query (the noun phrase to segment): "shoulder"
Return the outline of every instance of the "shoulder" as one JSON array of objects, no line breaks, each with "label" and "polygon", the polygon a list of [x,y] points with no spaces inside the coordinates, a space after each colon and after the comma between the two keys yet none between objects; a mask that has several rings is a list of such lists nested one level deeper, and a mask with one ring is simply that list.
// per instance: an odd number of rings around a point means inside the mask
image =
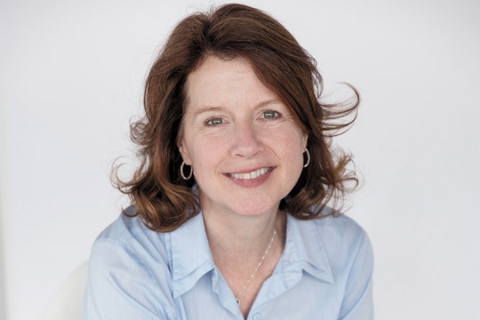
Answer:
[{"label": "shoulder", "polygon": [[312,234],[312,237],[316,237],[316,242],[311,239],[304,239],[309,251],[325,250],[329,262],[333,269],[339,268],[345,271],[344,268],[348,268],[360,260],[371,269],[373,268],[373,249],[369,238],[366,232],[358,223],[348,216],[341,215],[339,216],[329,216],[317,219],[305,221],[298,221],[299,231],[303,234]]},{"label": "shoulder", "polygon": [[330,216],[318,219],[312,221],[315,227],[318,232],[325,240],[343,241],[350,242],[355,242],[363,238],[367,237],[365,230],[355,221],[351,218],[343,214],[338,216]]},{"label": "shoulder", "polygon": [[[171,287],[171,277],[165,235],[148,229],[139,217],[128,217],[122,214],[119,218],[104,230],[97,238],[93,244],[89,263],[89,278],[84,299],[84,311],[87,319],[94,318],[110,319],[112,318],[125,319],[129,318],[154,319],[159,315],[173,314],[173,304],[170,293]],[[136,300],[135,305],[128,305]]]},{"label": "shoulder", "polygon": [[338,216],[331,216],[320,219],[314,220],[314,223],[319,236],[325,245],[333,249],[333,250],[345,252],[353,258],[355,256],[361,251],[368,255],[369,259],[373,259],[372,247],[368,236],[365,230],[355,221],[351,218],[345,215]]},{"label": "shoulder", "polygon": [[[159,263],[168,264],[168,256],[165,238],[165,234],[153,231],[148,228],[138,216],[131,217],[121,214],[118,218],[103,231],[102,231],[93,244],[90,264],[94,264],[98,263],[105,264],[110,259],[115,261],[118,265],[136,262],[135,263],[145,269],[157,268]],[[127,213],[132,209],[127,208]]]},{"label": "shoulder", "polygon": [[309,229],[313,228],[321,238],[322,242],[337,244],[341,244],[354,243],[364,238],[368,238],[368,237],[365,231],[358,223],[348,216],[342,214],[338,216],[327,216],[311,220],[296,220],[300,229]]},{"label": "shoulder", "polygon": [[[95,241],[109,239],[109,240],[121,242],[126,243],[135,238],[140,238],[144,235],[154,231],[148,229],[146,225],[142,222],[140,217],[138,216],[129,217],[124,214],[119,214],[121,215],[104,230],[100,234]],[[134,209],[131,206],[124,210],[128,214],[132,213]]]}]

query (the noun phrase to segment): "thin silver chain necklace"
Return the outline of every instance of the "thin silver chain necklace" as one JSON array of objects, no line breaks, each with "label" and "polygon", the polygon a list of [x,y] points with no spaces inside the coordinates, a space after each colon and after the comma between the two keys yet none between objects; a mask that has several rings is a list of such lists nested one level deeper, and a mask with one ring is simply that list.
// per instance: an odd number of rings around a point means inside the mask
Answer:
[{"label": "thin silver chain necklace", "polygon": [[238,293],[235,297],[236,299],[237,304],[240,306],[240,297],[243,292],[247,286],[248,286],[252,279],[255,275],[263,263],[266,257],[270,250],[274,240],[277,230],[275,229],[272,237],[269,244],[267,249],[261,259],[256,268],[248,280],[243,287]]}]

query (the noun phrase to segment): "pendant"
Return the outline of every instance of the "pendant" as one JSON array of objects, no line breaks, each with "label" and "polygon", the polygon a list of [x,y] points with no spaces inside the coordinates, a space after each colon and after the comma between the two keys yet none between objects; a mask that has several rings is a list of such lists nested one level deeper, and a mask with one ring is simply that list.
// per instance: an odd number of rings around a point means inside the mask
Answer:
[{"label": "pendant", "polygon": [[240,301],[237,297],[236,300],[237,303],[239,307],[240,305]]}]

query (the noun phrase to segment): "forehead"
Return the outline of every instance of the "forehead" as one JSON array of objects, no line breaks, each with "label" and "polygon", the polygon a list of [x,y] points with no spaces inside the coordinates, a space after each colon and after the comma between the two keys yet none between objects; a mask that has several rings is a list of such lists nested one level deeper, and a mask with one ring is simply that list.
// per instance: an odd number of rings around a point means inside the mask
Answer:
[{"label": "forehead", "polygon": [[263,84],[258,78],[251,64],[247,59],[239,57],[232,59],[224,59],[214,56],[208,56],[193,72],[188,75],[186,85],[186,92],[188,104],[201,105],[216,103],[231,103],[233,99],[238,102],[241,100],[246,100],[243,102],[252,102],[256,99],[259,99],[267,97],[272,98],[277,96]]}]

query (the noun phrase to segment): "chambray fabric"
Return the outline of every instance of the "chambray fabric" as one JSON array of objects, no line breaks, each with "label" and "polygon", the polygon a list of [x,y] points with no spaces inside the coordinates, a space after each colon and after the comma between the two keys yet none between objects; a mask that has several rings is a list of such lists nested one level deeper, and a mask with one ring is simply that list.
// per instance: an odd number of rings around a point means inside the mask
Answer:
[{"label": "chambray fabric", "polygon": [[[122,215],[98,236],[93,246],[89,266],[89,279],[84,298],[83,312],[86,320],[147,320],[172,319],[181,320],[244,319],[237,304],[233,293],[215,265],[209,247],[201,213],[173,232],[160,233],[149,230],[138,217],[130,218]],[[309,221],[299,221],[288,214],[286,242],[284,252],[272,276],[265,281],[246,319],[305,320],[320,319],[368,320],[373,319],[372,284],[373,256],[370,242],[365,232],[351,219],[345,216],[331,217]]]}]

